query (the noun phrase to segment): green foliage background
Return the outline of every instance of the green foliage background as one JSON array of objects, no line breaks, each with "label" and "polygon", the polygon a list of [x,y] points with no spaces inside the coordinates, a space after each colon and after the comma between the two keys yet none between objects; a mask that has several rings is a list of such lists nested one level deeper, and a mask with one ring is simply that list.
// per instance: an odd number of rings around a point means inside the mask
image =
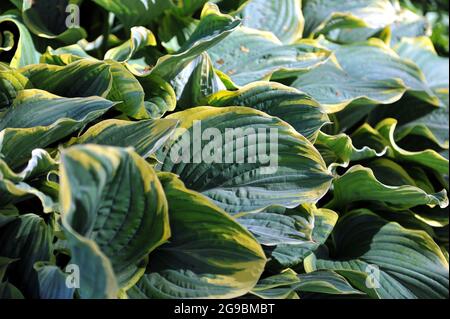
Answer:
[{"label": "green foliage background", "polygon": [[[449,34],[448,1],[378,0],[208,0],[2,0],[0,4],[0,298],[68,299],[79,298],[240,298],[289,299],[307,298],[442,299],[449,298],[449,213],[448,209],[449,89]],[[278,129],[278,171],[270,176],[262,163],[198,163],[194,149],[187,163],[174,163],[168,154],[182,138],[182,129],[192,132],[196,121],[202,121],[203,129],[251,128]],[[242,143],[204,142],[202,146],[211,152],[219,150],[248,153],[253,145],[247,138]],[[269,148],[270,140],[258,142]]]}]

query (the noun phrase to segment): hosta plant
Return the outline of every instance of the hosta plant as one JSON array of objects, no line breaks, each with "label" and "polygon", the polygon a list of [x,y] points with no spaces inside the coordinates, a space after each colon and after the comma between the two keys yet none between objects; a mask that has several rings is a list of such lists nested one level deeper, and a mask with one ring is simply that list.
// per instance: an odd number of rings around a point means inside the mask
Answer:
[{"label": "hosta plant", "polygon": [[0,2],[0,298],[68,299],[91,298],[215,298],[250,298],[275,299],[340,298],[408,299],[449,297],[449,238],[448,183],[449,115],[448,2],[437,1],[429,8],[398,0],[194,0],[13,0]]}]

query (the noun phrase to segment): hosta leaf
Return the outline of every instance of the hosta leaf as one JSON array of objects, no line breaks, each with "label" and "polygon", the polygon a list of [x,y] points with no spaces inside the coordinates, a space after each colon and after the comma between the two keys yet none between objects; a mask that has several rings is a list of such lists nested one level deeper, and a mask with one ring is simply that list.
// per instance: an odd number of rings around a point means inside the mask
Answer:
[{"label": "hosta leaf", "polygon": [[176,93],[178,102],[176,106],[180,109],[184,109],[196,106],[201,105],[201,102],[205,97],[222,90],[226,90],[226,88],[222,81],[216,73],[209,57],[207,53],[203,53],[194,60],[178,74],[175,78],[170,81]]},{"label": "hosta leaf", "polygon": [[[55,65],[43,64],[22,69],[22,73],[29,78],[32,83],[38,83],[35,87],[57,94],[70,97],[99,96],[122,103],[117,103],[117,109],[123,112],[127,115],[139,119],[148,118],[144,100],[145,95],[144,90],[140,83],[128,70],[124,65],[112,60],[108,60],[105,62],[97,60],[91,57],[85,58],[71,54],[72,49],[68,49],[68,53],[58,52],[60,55],[53,54],[45,56],[46,62],[59,64]],[[76,78],[81,77],[83,81],[78,81],[76,85],[73,85],[72,77]]]},{"label": "hosta leaf", "polygon": [[159,23],[158,30],[158,37],[161,41],[161,45],[165,47],[168,52],[178,52],[181,48],[188,40],[197,27],[199,21],[191,17],[182,17],[175,14],[166,13],[162,18]]},{"label": "hosta leaf", "polygon": [[22,75],[18,71],[10,69],[12,70],[0,70],[0,112],[4,111],[7,108],[11,105],[13,101],[17,96],[18,92],[25,89],[30,89],[31,85],[28,79]]},{"label": "hosta leaf", "polygon": [[[166,152],[160,152],[158,156],[162,164],[158,168],[179,175],[188,188],[198,191],[207,196],[220,207],[231,213],[259,211],[273,205],[278,205],[291,208],[303,203],[315,203],[325,194],[329,187],[331,178],[320,155],[309,141],[284,122],[259,111],[242,107],[200,107],[172,114],[166,118],[180,120],[180,128],[174,136],[171,144]],[[269,160],[265,165],[264,154]],[[259,150],[259,154],[251,154]]]},{"label": "hosta leaf", "polygon": [[[131,73],[126,76],[132,79],[133,75],[140,76],[147,75],[155,63],[160,54],[155,54],[152,48],[149,49],[149,47],[156,44],[154,36],[150,31],[140,26],[140,29],[133,31],[132,37],[139,37],[139,39],[132,39],[118,47],[112,49],[105,54],[105,59],[111,59],[119,62],[124,66],[122,67]],[[132,45],[128,43],[133,41],[137,43]],[[150,33],[146,35],[142,33]],[[136,27],[132,29],[138,28]]]},{"label": "hosta leaf", "polygon": [[5,283],[0,283],[0,299],[4,300],[5,299],[24,299],[24,297],[20,291],[14,286],[11,284],[7,282],[3,282]]},{"label": "hosta leaf", "polygon": [[320,131],[316,141],[315,146],[320,152],[325,161],[332,171],[336,167],[348,167],[351,162],[358,161],[380,157],[386,155],[387,149],[380,152],[367,146],[360,148],[355,147],[351,138],[345,134],[334,135],[336,136],[326,134]]},{"label": "hosta leaf", "polygon": [[15,11],[10,11],[5,14],[0,16],[0,26],[4,23],[13,23],[17,28],[19,32],[19,37],[17,43],[17,48],[13,57],[10,63],[11,67],[17,68],[27,66],[25,65],[35,64],[39,63],[40,53],[36,49],[32,38],[30,33],[27,28],[24,24],[19,14]]},{"label": "hosta leaf", "polygon": [[337,60],[332,60],[308,72],[299,75],[293,86],[310,95],[323,105],[331,113],[339,111],[355,100],[363,100],[369,103],[380,104],[390,104],[399,100],[407,90],[430,103],[439,103],[437,98],[427,85],[424,74],[414,63],[400,58],[397,54],[378,39],[372,39],[367,42],[340,46],[332,45]]},{"label": "hosta leaf", "polygon": [[175,3],[176,7],[172,9],[176,14],[185,16],[194,14],[197,10],[201,8],[205,3],[210,2],[220,2],[220,0],[215,0],[211,1],[205,0],[180,0],[176,1],[171,1]]},{"label": "hosta leaf", "polygon": [[[19,215],[19,210],[18,212],[17,208],[12,205],[7,205],[0,208],[0,228],[12,221],[16,219]],[[1,269],[0,271],[1,273]]]},{"label": "hosta leaf", "polygon": [[145,95],[145,99],[144,104],[147,111],[151,118],[159,118],[163,116],[166,112],[174,111],[176,106],[177,100],[176,94],[173,88],[168,82],[157,76],[151,75],[150,76],[142,77],[138,79],[144,90]]},{"label": "hosta leaf", "polygon": [[4,161],[0,158],[0,172],[2,177],[10,180],[16,182],[20,182],[28,179],[32,179],[38,177],[47,173],[57,167],[57,163],[45,150],[39,149],[34,149],[31,154],[31,158],[28,162],[27,166],[19,173],[13,172]]},{"label": "hosta leaf", "polygon": [[381,39],[392,46],[399,42],[404,37],[417,37],[427,35],[430,31],[430,27],[426,18],[407,9],[404,9],[394,3],[395,9],[395,14],[394,21],[387,26],[383,23],[373,27],[361,25],[364,27],[355,25],[356,28],[342,26],[337,24],[331,27],[334,29],[339,28],[339,29],[327,34],[328,37],[339,43],[352,43],[364,41],[372,37],[377,37]]},{"label": "hosta leaf", "polygon": [[[397,186],[408,185],[417,187],[430,194],[435,193],[435,187],[428,177],[426,172],[420,168],[415,166],[407,165],[403,167],[388,159],[379,159],[366,164],[372,170],[379,181],[386,185]],[[374,205],[378,211],[386,211],[385,216],[401,223],[406,227],[425,230],[434,236],[427,225],[434,227],[442,227],[448,224],[448,207],[444,208],[438,207],[430,207],[425,205],[412,208],[408,210],[397,210],[394,206],[384,205],[386,206]],[[417,227],[413,226],[414,222],[421,227]],[[418,220],[415,221],[410,218],[411,216]],[[403,214],[406,218],[401,218]],[[408,221],[405,216],[409,217]]]},{"label": "hosta leaf", "polygon": [[411,210],[411,214],[420,221],[430,226],[435,227],[446,227],[449,223],[449,213],[448,209],[442,209],[437,207],[431,208],[427,206],[421,206]]},{"label": "hosta leaf", "polygon": [[294,87],[305,92],[314,98],[323,106],[327,113],[334,113],[342,110],[354,101],[363,100],[369,103],[377,103],[390,104],[400,99],[406,91],[404,84],[400,81],[395,79],[388,79],[383,81],[362,79],[352,77],[335,61],[331,61],[311,71],[300,75],[293,84]]},{"label": "hosta leaf", "polygon": [[123,24],[128,28],[135,26],[146,25],[148,24],[157,18],[166,10],[171,8],[173,4],[172,4],[171,0],[118,0],[114,1],[104,0],[92,0],[96,3],[108,11],[114,13]]},{"label": "hosta leaf", "polygon": [[317,271],[306,274],[300,274],[298,275],[293,271],[289,269],[279,274],[266,278],[260,281],[256,287],[252,290],[252,294],[264,299],[283,299],[290,298],[291,295],[296,292],[301,293],[315,293],[337,295],[358,295],[363,293],[353,288],[349,282],[342,276],[332,271]]},{"label": "hosta leaf", "polygon": [[73,299],[74,288],[68,288],[66,282],[67,278],[67,274],[64,273],[56,266],[41,262],[37,262],[34,267],[37,272],[39,285],[40,297],[42,299]]},{"label": "hosta leaf", "polygon": [[353,167],[346,173],[334,181],[334,197],[332,201],[328,206],[331,207],[342,207],[350,203],[360,201],[373,201],[382,202],[399,209],[403,208],[405,209],[420,205],[439,206],[443,208],[448,207],[448,199],[446,190],[435,194],[429,194],[417,187],[408,185],[396,186],[386,185],[378,181],[371,169],[358,165]]},{"label": "hosta leaf", "polygon": [[267,250],[269,254],[272,258],[276,268],[280,268],[294,267],[302,263],[307,256],[318,249],[320,245],[324,244],[332,232],[335,225],[338,219],[338,214],[328,209],[321,208],[317,210],[317,208],[312,211],[314,215],[314,221],[312,233],[312,241],[307,241],[302,244],[298,245],[281,244],[272,249]]},{"label": "hosta leaf", "polygon": [[18,259],[14,264],[9,267],[6,273],[6,277],[8,281],[22,291],[27,298],[40,298],[38,279],[38,275],[34,268],[34,264],[39,261],[49,261],[51,254],[52,232],[41,217],[31,214],[26,214],[11,222],[2,228],[0,235],[0,241],[2,244],[0,247],[0,256],[4,256],[13,259]]},{"label": "hosta leaf", "polygon": [[429,0],[419,4],[401,0],[0,0],[0,299],[328,299],[449,298],[449,139],[448,4],[443,0]]},{"label": "hosta leaf", "polygon": [[293,294],[295,289],[293,287],[294,285],[299,283],[300,279],[294,271],[289,268],[281,273],[276,275],[271,276],[260,280],[254,288],[252,289],[251,294],[263,299],[289,299]]},{"label": "hosta leaf", "polygon": [[109,59],[114,60],[120,62],[128,62],[139,50],[148,46],[154,46],[157,44],[156,39],[153,33],[149,30],[144,27],[134,27],[130,29],[131,34],[130,39],[119,46],[115,48],[110,49],[105,55],[105,59]]},{"label": "hosta leaf", "polygon": [[93,126],[80,137],[71,142],[70,144],[94,144],[121,147],[133,147],[136,153],[145,158],[156,152],[171,136],[174,132],[178,122],[175,120],[159,119],[161,120],[145,120],[137,122],[133,122],[120,120],[107,120],[103,121],[98,124]]},{"label": "hosta leaf", "polygon": [[56,211],[57,205],[50,196],[24,182],[15,183],[9,180],[3,178],[0,173],[0,206],[2,206],[21,201],[28,198],[33,196],[39,199],[42,205],[43,213],[50,213]]},{"label": "hosta leaf", "polygon": [[82,98],[74,98],[70,99],[57,96],[41,90],[24,90],[19,93],[11,108],[6,113],[0,122],[0,153],[4,156],[4,160],[14,169],[24,164],[28,159],[33,149],[38,148],[43,148],[64,138],[100,116],[113,106],[114,103],[98,97]]},{"label": "hosta leaf", "polygon": [[110,65],[110,69],[112,78],[112,85],[110,91],[107,96],[108,99],[113,101],[122,102],[117,105],[117,109],[134,118],[139,119],[147,118],[149,117],[144,104],[145,93],[140,83],[124,66],[117,62],[109,61],[105,64]]},{"label": "hosta leaf", "polygon": [[340,0],[331,1],[321,0],[304,0],[303,12],[305,16],[305,34],[325,33],[337,28],[360,28],[364,27],[381,28],[393,23],[396,17],[396,11],[394,6],[390,0],[356,0],[352,1]]},{"label": "hosta leaf", "polygon": [[234,18],[228,15],[221,14],[215,4],[207,3],[202,12],[202,19],[189,39],[177,53],[172,55],[167,55],[159,59],[152,73],[166,80],[172,79],[199,55],[220,42],[239,26],[240,20]]},{"label": "hosta leaf", "polygon": [[13,49],[14,47],[14,34],[11,32],[6,30],[1,33],[0,34],[0,52],[5,51],[9,51]]},{"label": "hosta leaf", "polygon": [[270,115],[278,117],[283,120],[292,125],[297,131],[310,140],[314,141],[319,131],[329,120],[327,116],[321,109],[320,105],[307,95],[297,90],[277,83],[265,82],[255,82],[239,89],[238,91],[223,91],[210,96],[206,100],[206,104],[219,107],[228,106],[244,106],[253,108],[264,112]]},{"label": "hosta leaf", "polygon": [[[24,297],[20,291],[13,285],[8,282],[3,282],[3,278],[9,265],[17,260],[8,258],[2,257],[0,257],[0,300],[7,299],[24,299]],[[0,227],[2,226],[1,223],[1,212],[0,215]]]},{"label": "hosta leaf", "polygon": [[429,86],[441,100],[441,107],[449,106],[449,59],[438,56],[430,39],[426,37],[420,37],[418,38],[403,38],[401,42],[396,45],[395,50],[403,58],[411,60],[418,65],[424,74],[427,82]]},{"label": "hosta leaf", "polygon": [[151,251],[167,240],[171,236],[168,222],[167,203],[164,193],[153,169],[140,157],[129,149],[84,145],[86,146],[75,146],[64,151],[62,155],[61,180],[61,190],[60,197],[64,229],[74,235],[93,242],[104,255],[109,258],[119,283],[123,287],[131,286],[135,283],[121,280],[128,267],[137,263],[141,260]]},{"label": "hosta leaf", "polygon": [[253,234],[260,244],[266,246],[276,246],[280,244],[293,245],[302,245],[312,241],[312,231],[314,224],[314,219],[313,210],[301,207],[296,209],[290,210],[283,214],[270,212],[252,213],[240,215],[236,220]]},{"label": "hosta leaf", "polygon": [[406,9],[401,9],[397,14],[396,21],[390,26],[391,32],[391,46],[395,45],[403,39],[403,38],[410,37],[414,38],[429,35],[430,31],[430,24],[427,19],[427,18],[413,12],[413,11]]},{"label": "hosta leaf", "polygon": [[2,282],[5,275],[7,269],[9,265],[16,261],[16,259],[13,259],[5,257],[0,257],[0,282]]},{"label": "hosta leaf", "polygon": [[[43,150],[39,149],[32,150],[31,158],[26,166],[21,172],[17,173],[11,170],[7,164],[0,158],[0,206],[22,201],[31,196],[36,196],[41,202],[45,213],[55,212],[56,206],[51,197],[47,195],[43,192],[29,185],[25,181],[34,179],[46,174],[57,167],[57,163],[53,160],[49,154]],[[16,216],[18,212],[14,213],[6,209],[6,210],[0,219],[0,225],[8,222]]]},{"label": "hosta leaf", "polygon": [[[332,269],[346,276],[352,272],[374,276],[373,266],[379,267],[379,278],[374,278],[374,288],[381,298],[393,299],[412,298],[448,298],[449,280],[448,263],[440,249],[425,232],[406,229],[396,223],[389,222],[366,210],[352,212],[341,219],[336,228],[333,236],[336,247],[336,257],[343,261],[328,260],[311,257],[305,263],[307,271],[318,269]],[[368,289],[364,282],[360,282],[361,288]]]},{"label": "hosta leaf", "polygon": [[247,3],[242,11],[243,25],[250,28],[258,29],[264,31],[269,31],[273,33],[284,43],[288,44],[294,42],[302,37],[304,25],[304,20],[302,12],[302,0],[252,0]]},{"label": "hosta leaf", "polygon": [[56,39],[71,44],[76,42],[79,40],[87,37],[86,31],[82,28],[73,24],[68,26],[68,22],[72,20],[69,14],[78,15],[77,18],[79,19],[80,12],[70,10],[71,0],[42,0],[38,1],[28,0],[23,0],[22,15],[25,23],[29,30],[41,37],[49,39]]},{"label": "hosta leaf", "polygon": [[67,65],[79,60],[84,59],[90,59],[94,61],[98,60],[91,56],[78,44],[62,47],[55,49],[48,47],[45,53],[43,53],[40,59],[40,63],[44,63],[56,65],[63,66]]},{"label": "hosta leaf", "polygon": [[184,187],[183,183],[173,175],[165,173],[159,175],[163,184],[166,195],[170,204],[169,208],[172,237],[169,243],[162,246],[150,255],[149,267],[146,274],[135,287],[128,291],[128,295],[133,298],[229,298],[238,297],[245,294],[253,288],[264,269],[266,260],[263,251],[257,242],[244,228],[234,221],[222,210],[213,204],[201,195]]},{"label": "hosta leaf", "polygon": [[[411,93],[422,99],[431,103],[436,103],[437,97],[434,95],[427,82],[425,74],[413,63],[398,56],[396,52],[392,50],[381,41],[376,39],[372,39],[360,44],[356,44],[338,47],[334,52],[342,68],[357,78],[365,78],[382,81],[386,80],[390,78],[399,79],[403,82]],[[359,66],[367,63],[369,60],[374,68],[373,72],[368,73],[366,68],[365,72]],[[355,59],[355,51],[358,52]]]},{"label": "hosta leaf", "polygon": [[441,107],[437,109],[434,109],[429,113],[417,119],[399,127],[396,133],[396,140],[400,141],[405,138],[412,136],[424,137],[425,139],[430,140],[443,149],[449,149],[449,132],[448,128],[449,124],[449,107]]},{"label": "hosta leaf", "polygon": [[328,134],[337,135],[341,133],[350,132],[354,129],[364,121],[372,111],[379,106],[369,103],[368,103],[363,100],[356,100],[348,105],[341,111],[329,115],[331,119],[332,124],[324,128],[323,131]]},{"label": "hosta leaf", "polygon": [[67,238],[67,246],[70,250],[71,254],[71,265],[73,268],[73,275],[79,275],[79,279],[80,289],[78,291],[81,298],[88,299],[112,299],[117,298],[119,289],[115,275],[110,261],[100,250],[95,242],[74,233],[68,231],[64,233]]},{"label": "hosta leaf", "polygon": [[395,162],[385,158],[381,158],[370,162],[366,164],[367,168],[371,169],[378,180],[382,183],[386,185],[397,186],[408,185],[415,186],[419,187],[426,192],[433,193],[435,188],[423,187],[426,185],[419,185],[404,168]]},{"label": "hosta leaf", "polygon": [[326,270],[321,271],[317,271],[311,272],[307,274],[302,274],[298,275],[300,282],[294,285],[295,290],[299,292],[306,293],[318,293],[322,294],[343,295],[354,295],[363,294],[362,292],[352,287],[352,285],[342,276],[332,271]]},{"label": "hosta leaf", "polygon": [[288,77],[297,72],[311,69],[327,61],[330,56],[330,52],[311,40],[304,40],[300,41],[296,44],[284,45],[271,33],[243,27],[241,27],[224,40],[222,41],[220,46],[213,47],[208,51],[216,68],[222,72],[230,76],[233,81],[239,85],[243,85],[260,80],[267,80],[274,76],[278,78]]},{"label": "hosta leaf", "polygon": [[[425,149],[433,149],[441,153],[444,157],[448,158],[443,151],[448,150],[449,146],[449,132],[448,128],[449,112],[448,106],[435,107],[408,95],[400,101],[393,105],[378,107],[369,114],[369,123],[375,125],[387,118],[394,118],[398,120],[398,128],[395,133],[395,140],[402,148],[409,149],[413,151],[422,151]],[[414,104],[414,108],[410,107]]]},{"label": "hosta leaf", "polygon": [[44,90],[60,96],[69,97],[86,97],[95,96],[106,97],[111,90],[112,82],[112,76],[110,71],[111,67],[104,63],[83,59],[84,60],[74,62],[66,66],[60,66],[45,64],[33,65],[22,68],[20,72],[29,79],[34,88]]},{"label": "hosta leaf", "polygon": [[352,138],[356,145],[360,146],[365,145],[378,149],[387,147],[388,149],[387,155],[399,161],[418,164],[436,171],[437,172],[443,174],[449,174],[449,161],[435,151],[430,149],[418,152],[412,152],[405,150],[398,146],[395,140],[395,132],[397,125],[397,121],[393,119],[386,119],[379,123],[374,130],[369,124],[365,124],[352,135]]}]

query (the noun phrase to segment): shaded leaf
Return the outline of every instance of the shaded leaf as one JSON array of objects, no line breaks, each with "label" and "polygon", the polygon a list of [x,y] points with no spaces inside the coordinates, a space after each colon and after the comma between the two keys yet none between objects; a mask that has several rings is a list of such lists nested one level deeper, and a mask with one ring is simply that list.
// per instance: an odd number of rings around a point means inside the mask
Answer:
[{"label": "shaded leaf", "polygon": [[64,273],[56,266],[40,262],[42,263],[37,263],[34,267],[37,272],[39,285],[40,297],[42,299],[73,299],[74,288],[68,288],[66,283],[67,281],[67,274]]},{"label": "shaded leaf", "polygon": [[366,210],[359,210],[346,215],[337,225],[334,235],[334,241],[336,245],[336,255],[343,261],[337,261],[322,259],[310,258],[305,262],[307,270],[324,269],[331,269],[340,272],[350,280],[359,274],[358,282],[361,289],[368,290],[366,283],[362,279],[362,274],[373,276],[373,266],[379,267],[379,277],[373,282],[374,288],[381,298],[393,299],[416,298],[448,298],[448,263],[440,249],[425,232],[405,229],[396,223],[388,222],[373,213]]},{"label": "shaded leaf", "polygon": [[128,291],[128,295],[133,298],[229,298],[239,297],[250,291],[256,283],[264,269],[266,260],[263,251],[257,242],[244,228],[234,221],[222,210],[197,193],[189,190],[174,175],[165,173],[159,175],[168,199],[172,236],[170,243],[163,245],[150,255],[149,268],[137,285]]},{"label": "shaded leaf", "polygon": [[41,1],[23,0],[22,15],[25,23],[29,30],[41,37],[49,39],[57,39],[70,44],[74,43],[83,38],[87,37],[86,31],[82,28],[73,24],[70,28],[67,24],[68,19],[71,18],[68,14],[81,14],[78,12],[71,10],[69,0],[39,0]]},{"label": "shaded leaf", "polygon": [[76,238],[80,237],[92,246],[98,247],[99,253],[108,257],[121,287],[128,287],[133,285],[137,279],[128,280],[127,268],[138,263],[150,252],[163,243],[170,237],[170,231],[168,221],[167,202],[160,184],[155,173],[148,163],[131,150],[90,145],[75,146],[64,151],[61,158],[61,188],[60,195],[63,223],[65,232]]},{"label": "shaded leaf", "polygon": [[40,296],[37,272],[34,269],[34,264],[39,261],[49,261],[51,254],[52,232],[41,217],[33,214],[25,214],[3,227],[0,233],[0,241],[2,244],[0,247],[0,256],[4,256],[13,259],[18,259],[12,266],[8,268],[6,275],[8,281],[22,291],[27,298],[39,298]]},{"label": "shaded leaf", "polygon": [[114,103],[98,97],[82,98],[74,98],[70,99],[57,96],[41,90],[24,90],[19,93],[11,108],[5,114],[0,123],[0,152],[3,156],[4,161],[14,169],[26,163],[33,149],[38,148],[43,148],[64,138],[80,129],[85,125],[102,115],[115,104]]}]

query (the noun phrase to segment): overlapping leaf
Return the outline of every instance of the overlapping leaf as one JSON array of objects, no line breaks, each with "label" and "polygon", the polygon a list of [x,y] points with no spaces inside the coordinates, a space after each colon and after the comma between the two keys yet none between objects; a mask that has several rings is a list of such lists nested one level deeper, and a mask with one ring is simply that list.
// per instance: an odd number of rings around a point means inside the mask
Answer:
[{"label": "overlapping leaf", "polygon": [[215,67],[222,72],[228,75],[237,85],[245,85],[258,80],[267,80],[273,77],[281,78],[290,76],[294,73],[311,69],[327,61],[330,56],[330,52],[316,42],[311,40],[302,40],[295,44],[285,45],[271,33],[243,27],[241,27],[224,40],[221,45],[208,50]]},{"label": "overlapping leaf", "polygon": [[[68,0],[49,0],[39,1],[23,0],[22,13],[25,23],[30,31],[41,37],[51,39],[57,39],[70,44],[77,42],[79,40],[87,37],[86,31],[78,25],[80,17],[79,7],[72,3],[74,6],[70,7],[71,2]],[[70,18],[69,13],[74,16]],[[67,24],[69,20],[72,24]]]},{"label": "overlapping leaf", "polygon": [[10,65],[15,68],[22,67],[27,65],[39,63],[40,53],[37,51],[31,35],[28,29],[23,23],[23,21],[19,14],[15,11],[11,11],[6,14],[0,16],[0,25],[7,22],[13,23],[17,28],[19,32],[20,36],[17,42],[17,48],[11,61],[10,60]]},{"label": "overlapping leaf", "polygon": [[320,132],[317,140],[315,144],[325,161],[329,166],[332,169],[339,166],[344,167],[348,167],[351,162],[355,162],[380,157],[386,154],[387,149],[379,151],[368,146],[364,146],[360,148],[355,147],[352,140],[348,135],[344,134],[333,136]]},{"label": "overlapping leaf", "polygon": [[[369,293],[368,288],[372,283],[372,288],[382,298],[394,299],[437,298],[448,298],[448,263],[440,249],[428,235],[424,232],[405,229],[398,224],[388,222],[369,211],[361,210],[346,215],[337,226],[334,233],[334,241],[336,245],[336,255],[343,261],[337,261],[310,257],[305,263],[306,271],[313,271],[317,269],[332,269],[347,277],[353,285]],[[367,276],[373,273],[377,271],[374,281],[367,280]]]},{"label": "overlapping leaf", "polygon": [[[62,155],[60,200],[65,233],[69,235],[69,246],[88,245],[97,251],[98,255],[110,261],[120,287],[130,287],[140,278],[135,275],[129,278],[128,268],[138,263],[151,251],[166,241],[170,235],[166,198],[156,174],[148,163],[131,150],[89,145],[75,146],[65,151]],[[74,259],[82,258],[77,254],[85,254],[82,246],[75,250]],[[89,263],[86,259],[83,264],[79,264],[82,273],[86,272]],[[87,283],[90,287],[94,283]]]},{"label": "overlapping leaf", "polygon": [[236,91],[223,91],[210,96],[206,100],[206,104],[219,107],[230,106],[244,106],[253,108],[264,112],[270,115],[278,117],[290,124],[300,133],[312,141],[314,141],[319,131],[329,120],[322,110],[320,105],[307,95],[296,90],[276,83],[266,82],[256,82],[243,87]]},{"label": "overlapping leaf", "polygon": [[[81,60],[72,63],[66,66],[60,66],[44,64],[23,67],[20,71],[30,82],[34,88],[44,90],[54,94],[66,97],[85,97],[96,96],[105,97],[110,93],[112,85],[112,77],[109,65],[98,62],[86,60]],[[76,77],[77,81],[72,80]]]},{"label": "overlapping leaf", "polygon": [[153,70],[150,72],[167,80],[173,79],[176,75],[199,55],[220,42],[236,29],[240,24],[240,20],[228,15],[222,14],[214,4],[208,3],[204,8],[202,12],[202,19],[189,39],[176,54],[171,55],[167,55],[159,59]]},{"label": "overlapping leaf", "polygon": [[305,0],[303,8],[305,18],[306,34],[327,33],[335,29],[342,29],[363,28],[367,27],[374,28],[382,28],[394,22],[396,17],[396,11],[394,6],[390,0],[357,0],[353,1],[337,0],[333,1],[319,0]]},{"label": "overlapping leaf", "polygon": [[352,136],[354,143],[359,146],[365,145],[373,148],[379,150],[387,149],[388,156],[402,162],[406,162],[418,164],[440,173],[441,174],[449,174],[449,161],[435,151],[431,149],[418,152],[413,152],[402,149],[397,144],[395,140],[395,132],[397,125],[397,121],[393,119],[386,119],[379,123],[374,130],[370,125],[366,124],[359,128]]},{"label": "overlapping leaf", "polygon": [[[231,213],[258,211],[273,205],[279,205],[287,207],[295,207],[302,203],[315,203],[327,192],[331,178],[319,153],[308,140],[298,133],[290,126],[278,119],[249,108],[237,107],[214,108],[210,107],[200,107],[173,114],[166,118],[180,120],[180,130],[173,136],[173,141],[166,152],[161,152],[159,158],[162,163],[159,169],[172,172],[180,176],[188,188],[201,192],[225,210]],[[191,140],[194,145],[191,151]]]},{"label": "overlapping leaf", "polygon": [[303,294],[307,293],[311,293],[333,295],[362,295],[363,293],[356,289],[343,277],[332,271],[317,271],[306,274],[300,274],[298,275],[293,271],[289,269],[280,274],[272,276],[261,280],[258,284],[252,291],[253,294],[263,299],[299,299],[297,293]]},{"label": "overlapping leaf", "polygon": [[442,192],[429,194],[416,186],[406,185],[395,186],[382,184],[376,177],[371,169],[358,165],[353,167],[346,173],[334,181],[333,199],[328,207],[342,207],[349,203],[361,201],[378,201],[400,209],[403,208],[409,208],[421,205],[439,206],[443,208],[448,207],[448,200],[447,193],[444,189]]},{"label": "overlapping leaf", "polygon": [[128,291],[128,296],[134,298],[230,298],[242,296],[251,290],[255,285],[264,269],[266,261],[264,254],[260,246],[252,236],[241,226],[232,219],[222,210],[208,201],[208,199],[198,193],[186,189],[181,181],[177,179],[173,174],[159,174],[168,199],[171,221],[172,237],[169,243],[160,247],[151,255],[147,272],[137,284],[137,285]]},{"label": "overlapping leaf", "polygon": [[136,153],[145,158],[155,153],[173,134],[178,122],[174,120],[160,119],[162,120],[148,120],[136,122],[132,122],[120,120],[107,120],[103,121],[98,124],[93,126],[81,136],[73,140],[70,144],[95,144],[122,147],[133,147]]},{"label": "overlapping leaf", "polygon": [[[52,170],[57,169],[57,162],[53,160],[49,154],[43,150],[39,149],[34,149],[31,155],[31,158],[25,168],[19,173],[14,172],[1,158],[0,161],[0,205],[2,206],[22,201],[30,197],[36,197],[41,201],[44,213],[50,213],[56,210],[56,205],[51,197],[43,192],[30,185],[28,181],[44,176]],[[8,216],[15,216],[14,210],[7,209],[5,212],[5,223],[8,219]]]},{"label": "overlapping leaf", "polygon": [[35,148],[44,148],[66,137],[80,129],[85,125],[99,117],[112,107],[114,103],[99,97],[79,98],[64,98],[39,90],[25,90],[20,91],[12,106],[6,113],[1,120],[0,125],[0,152],[5,160],[13,169],[23,164],[28,160],[31,153]]},{"label": "overlapping leaf", "polygon": [[322,208],[319,209],[312,207],[311,212],[313,214],[311,240],[305,242],[300,244],[296,244],[292,245],[283,243],[278,245],[272,249],[268,249],[269,255],[273,258],[272,265],[273,267],[278,268],[295,267],[301,264],[306,257],[316,250],[327,241],[338,219],[337,213],[331,210]]},{"label": "overlapping leaf", "polygon": [[4,110],[11,105],[13,101],[17,96],[18,92],[25,89],[30,89],[31,85],[28,79],[15,70],[0,70],[0,112],[6,111]]},{"label": "overlapping leaf", "polygon": [[302,10],[302,0],[251,0],[245,6],[242,12],[243,21],[243,25],[250,28],[273,32],[283,43],[292,43],[301,38],[303,33],[304,21]]},{"label": "overlapping leaf", "polygon": [[444,0],[418,6],[410,1],[384,0],[155,0],[37,0],[7,0],[0,3],[0,299],[207,298],[317,299],[404,298],[449,298],[448,127],[448,13],[440,11]]},{"label": "overlapping leaf", "polygon": [[[4,256],[13,259],[17,259],[15,267],[9,267],[6,274],[8,281],[19,289],[29,298],[39,298],[40,294],[38,280],[38,275],[34,268],[35,263],[41,261],[49,261],[51,254],[52,232],[50,228],[41,217],[33,214],[25,214],[3,227],[0,233],[0,237],[2,244],[0,247],[0,256]],[[10,240],[14,237],[14,241]]]},{"label": "overlapping leaf", "polygon": [[331,60],[325,64],[305,73],[301,74],[293,84],[293,86],[307,93],[324,105],[330,113],[340,111],[353,101],[363,99],[369,103],[382,104],[390,104],[399,100],[407,90],[430,103],[439,104],[439,100],[427,84],[425,77],[419,67],[410,61],[401,58],[380,40],[372,39],[367,42],[340,46],[325,42],[334,52],[337,60]]},{"label": "overlapping leaf", "polygon": [[114,13],[126,27],[130,28],[134,26],[146,25],[154,20],[173,5],[171,0],[119,0],[115,1],[101,0],[92,0],[96,3],[104,8],[108,11]]}]

